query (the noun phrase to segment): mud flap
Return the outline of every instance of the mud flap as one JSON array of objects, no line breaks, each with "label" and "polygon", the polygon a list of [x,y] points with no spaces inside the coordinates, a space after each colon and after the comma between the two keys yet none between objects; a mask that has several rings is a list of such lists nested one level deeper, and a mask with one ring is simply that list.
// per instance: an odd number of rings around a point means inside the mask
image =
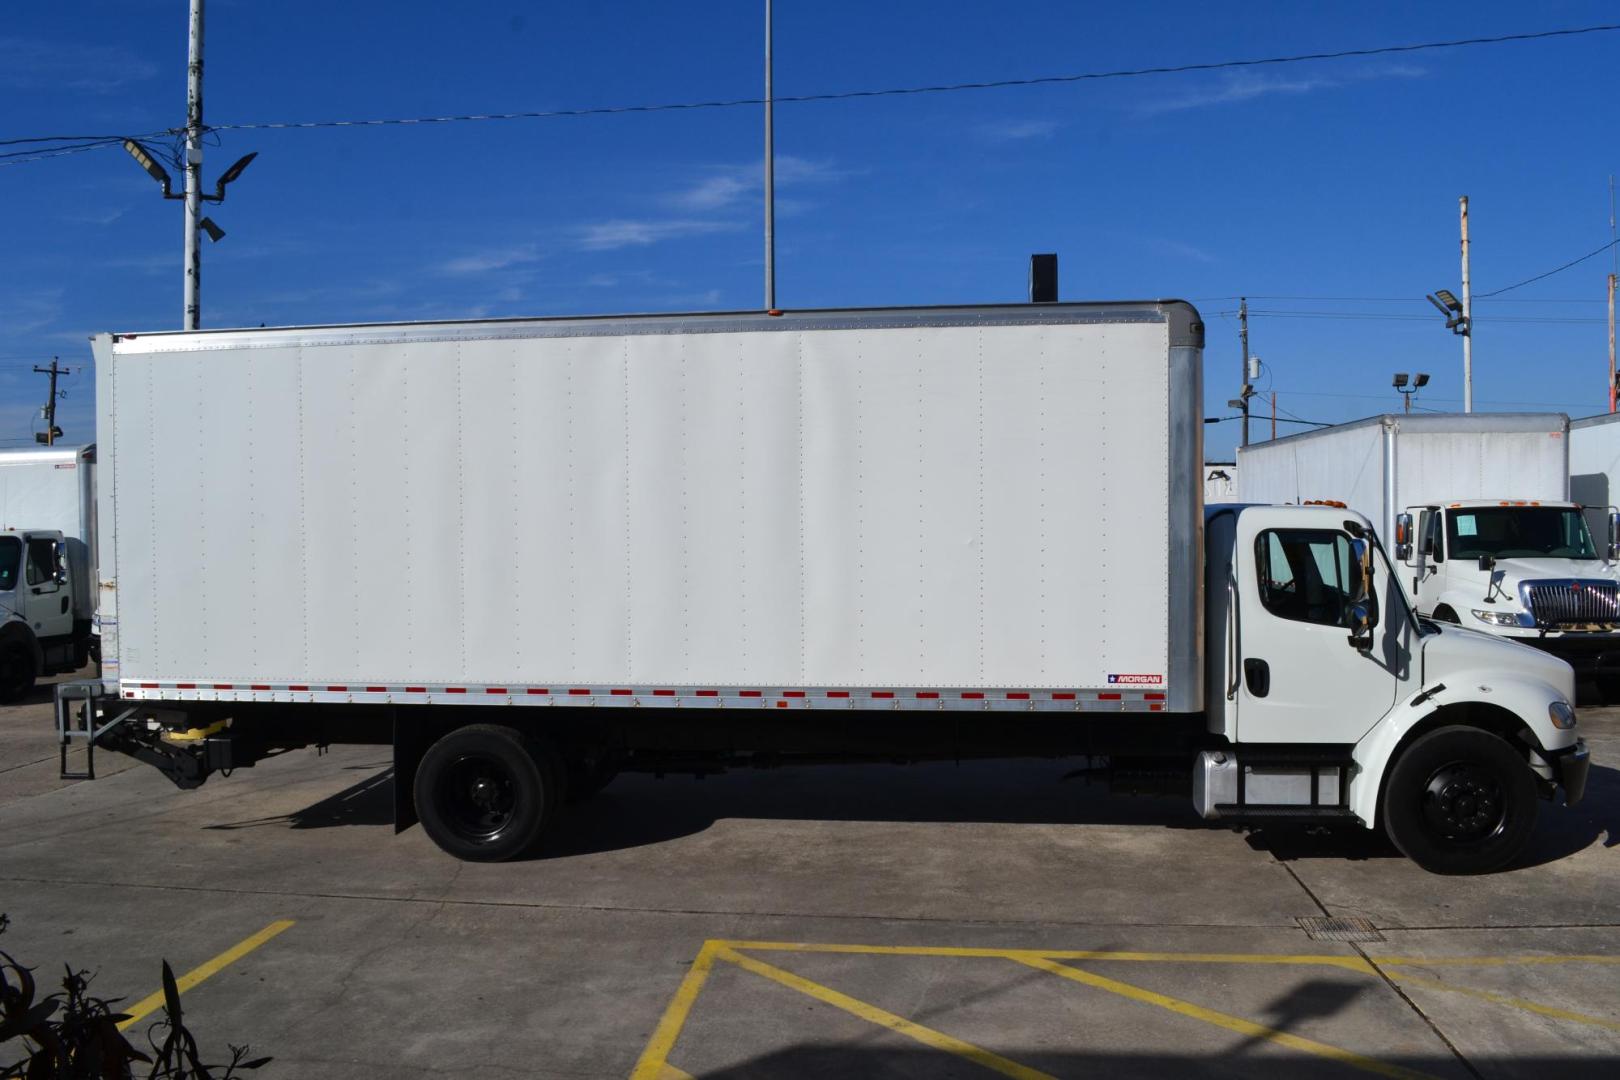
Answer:
[{"label": "mud flap", "polygon": [[402,716],[395,709],[393,719],[394,828],[397,834],[418,823],[413,794],[415,776],[427,743],[417,718]]}]

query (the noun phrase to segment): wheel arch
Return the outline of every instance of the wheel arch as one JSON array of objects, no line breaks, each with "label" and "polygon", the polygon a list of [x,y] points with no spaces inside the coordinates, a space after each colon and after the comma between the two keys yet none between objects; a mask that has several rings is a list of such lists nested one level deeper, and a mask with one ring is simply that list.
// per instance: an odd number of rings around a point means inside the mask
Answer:
[{"label": "wheel arch", "polygon": [[1426,698],[1421,691],[1395,709],[1357,744],[1353,755],[1358,768],[1349,793],[1350,808],[1369,829],[1379,827],[1386,780],[1393,762],[1416,740],[1438,728],[1450,726],[1472,727],[1496,735],[1527,756],[1530,752],[1545,753],[1547,747],[1539,728],[1547,726],[1546,713],[1549,702],[1562,697],[1551,686],[1532,681],[1493,680],[1492,700],[1462,697],[1472,681],[1465,676],[1456,679],[1460,690],[1455,694],[1445,690]]}]

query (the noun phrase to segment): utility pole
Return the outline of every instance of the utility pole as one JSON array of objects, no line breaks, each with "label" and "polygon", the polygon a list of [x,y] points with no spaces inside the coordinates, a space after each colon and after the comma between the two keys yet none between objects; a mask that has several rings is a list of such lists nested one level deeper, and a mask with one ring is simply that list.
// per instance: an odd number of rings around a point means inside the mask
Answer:
[{"label": "utility pole", "polygon": [[1464,365],[1464,413],[1472,413],[1472,378],[1470,272],[1468,196],[1460,196],[1461,266],[1462,309]]},{"label": "utility pole", "polygon": [[[1608,316],[1608,388],[1609,410],[1611,414],[1616,412],[1617,399],[1616,368],[1615,298],[1617,274],[1613,269],[1607,280]],[[1620,270],[1620,247],[1613,246],[1620,243],[1616,238],[1615,189],[1613,173],[1609,178],[1611,204],[1610,222],[1611,232],[1611,249],[1612,265]]]},{"label": "utility pole", "polygon": [[1272,391],[1270,395],[1271,413],[1270,438],[1276,440],[1277,406],[1277,395],[1276,391]]},{"label": "utility pole", "polygon": [[764,204],[765,272],[765,308],[768,312],[776,310],[774,216],[774,162],[772,33],[772,0],[765,0],[765,36],[764,115],[765,119],[764,140]]},{"label": "utility pole", "polygon": [[184,224],[185,266],[183,330],[195,330],[199,328],[200,306],[200,235],[202,141],[203,129],[203,99],[202,95],[204,28],[204,0],[190,0],[187,85],[187,123],[185,141],[184,199],[185,203]]},{"label": "utility pole", "polygon": [[58,398],[57,384],[59,375],[71,374],[69,369],[59,367],[58,358],[53,357],[50,368],[46,368],[36,365],[32,369],[36,373],[49,375],[49,396],[43,411],[46,422],[46,429],[42,438],[37,434],[35,439],[49,445],[53,445],[59,431],[55,423],[56,402]]},{"label": "utility pole", "polygon": [[1249,445],[1250,437],[1250,410],[1249,401],[1251,394],[1249,375],[1250,366],[1247,304],[1246,297],[1240,299],[1240,332],[1242,369],[1240,381],[1240,396],[1242,415],[1241,445],[1245,447]]}]

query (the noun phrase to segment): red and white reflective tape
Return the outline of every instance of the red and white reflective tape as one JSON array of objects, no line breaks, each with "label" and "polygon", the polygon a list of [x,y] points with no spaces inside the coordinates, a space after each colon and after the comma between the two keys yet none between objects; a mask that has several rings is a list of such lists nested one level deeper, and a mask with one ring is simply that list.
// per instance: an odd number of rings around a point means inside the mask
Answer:
[{"label": "red and white reflective tape", "polygon": [[1164,690],[871,688],[769,688],[665,686],[559,686],[405,683],[287,683],[145,680],[120,679],[120,696],[134,700],[169,701],[313,702],[367,704],[483,704],[638,707],[877,709],[954,709],[1010,711],[1158,712],[1167,708]]}]

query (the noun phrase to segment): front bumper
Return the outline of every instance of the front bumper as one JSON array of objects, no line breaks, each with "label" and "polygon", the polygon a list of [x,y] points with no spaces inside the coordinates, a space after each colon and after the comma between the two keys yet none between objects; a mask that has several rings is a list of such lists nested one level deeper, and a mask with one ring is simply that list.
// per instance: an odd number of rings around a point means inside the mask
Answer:
[{"label": "front bumper", "polygon": [[1563,660],[1571,666],[1578,676],[1620,676],[1620,636],[1605,633],[1588,635],[1566,633],[1561,635],[1509,636],[1510,640],[1540,649]]},{"label": "front bumper", "polygon": [[1547,759],[1553,770],[1555,782],[1564,789],[1566,805],[1573,806],[1580,802],[1584,795],[1590,767],[1589,749],[1583,739],[1577,739],[1575,743],[1556,751],[1544,752],[1543,756]]}]

